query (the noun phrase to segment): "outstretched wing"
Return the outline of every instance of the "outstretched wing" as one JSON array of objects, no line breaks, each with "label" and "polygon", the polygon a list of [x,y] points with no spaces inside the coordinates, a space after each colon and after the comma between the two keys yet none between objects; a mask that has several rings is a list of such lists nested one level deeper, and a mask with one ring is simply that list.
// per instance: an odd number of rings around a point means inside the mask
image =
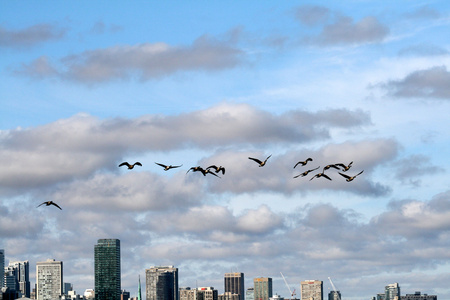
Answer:
[{"label": "outstretched wing", "polygon": [[163,164],[159,163],[155,163],[157,162],[154,163],[164,168],[168,167],[167,166]]},{"label": "outstretched wing", "polygon": [[218,171],[219,168],[215,165],[212,165],[206,168],[207,171],[208,169],[212,168],[216,171]]},{"label": "outstretched wing", "polygon": [[171,166],[168,168],[177,168],[182,166],[183,165],[180,165],[176,166]]},{"label": "outstretched wing", "polygon": [[352,178],[351,177],[347,175],[340,172],[338,172],[340,175],[348,179]]},{"label": "outstretched wing", "polygon": [[209,171],[210,170],[206,170],[204,173],[205,177],[207,175],[205,174],[210,174],[220,178],[217,174],[214,173]]},{"label": "outstretched wing", "polygon": [[127,162],[121,162],[123,163],[119,164],[119,167],[124,166],[124,165],[128,167],[130,167],[130,164]]},{"label": "outstretched wing", "polygon": [[256,158],[248,157],[249,159],[254,161],[258,163],[259,164],[261,164],[263,162],[261,161],[260,160]]},{"label": "outstretched wing", "polygon": [[323,173],[322,174],[321,176],[326,178],[331,181],[332,179],[327,175]]},{"label": "outstretched wing", "polygon": [[142,166],[143,165],[139,162],[135,162],[134,165]]},{"label": "outstretched wing", "polygon": [[39,205],[36,207],[40,207],[42,205],[47,203],[48,202],[44,202]]},{"label": "outstretched wing", "polygon": [[265,159],[264,163],[268,162],[266,161],[273,155],[270,155]]},{"label": "outstretched wing", "polygon": [[219,168],[216,172],[218,173],[220,170],[224,176],[225,172],[225,168],[223,167],[219,167]]},{"label": "outstretched wing", "polygon": [[60,206],[53,202],[50,203],[50,204],[55,206],[59,208],[61,211],[62,209]]},{"label": "outstretched wing", "polygon": [[354,176],[355,177],[363,173],[364,171],[363,169],[361,172]]}]

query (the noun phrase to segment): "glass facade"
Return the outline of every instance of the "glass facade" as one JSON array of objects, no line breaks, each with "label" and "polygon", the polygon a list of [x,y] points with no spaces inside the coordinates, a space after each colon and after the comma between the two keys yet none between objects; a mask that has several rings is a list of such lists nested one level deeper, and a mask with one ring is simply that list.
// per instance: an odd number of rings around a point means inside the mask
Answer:
[{"label": "glass facade", "polygon": [[254,299],[257,300],[269,300],[270,297],[272,297],[272,278],[266,278],[263,277],[259,278],[255,278],[254,281]]},{"label": "glass facade", "polygon": [[240,295],[239,296],[239,300],[244,300],[245,295],[244,280],[244,273],[225,273],[224,282],[224,287],[225,293],[230,292],[228,293]]},{"label": "glass facade", "polygon": [[116,239],[99,239],[97,244],[94,248],[95,264],[95,300],[120,300],[121,294],[121,276],[120,253],[120,240]]},{"label": "glass facade", "polygon": [[171,266],[166,267],[151,267],[150,269],[146,269],[146,300],[179,300],[178,281],[178,268]]}]

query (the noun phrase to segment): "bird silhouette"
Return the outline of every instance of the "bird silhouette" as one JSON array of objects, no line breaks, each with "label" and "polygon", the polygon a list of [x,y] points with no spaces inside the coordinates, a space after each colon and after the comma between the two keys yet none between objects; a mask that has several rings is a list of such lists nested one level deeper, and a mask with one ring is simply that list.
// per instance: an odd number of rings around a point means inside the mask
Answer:
[{"label": "bird silhouette", "polygon": [[346,181],[349,182],[353,180],[359,175],[365,171],[363,169],[361,172],[353,176],[349,176],[345,174],[339,172],[337,172],[341,175],[346,178]]},{"label": "bird silhouette", "polygon": [[41,207],[40,206],[45,204],[47,206],[53,205],[57,207],[61,210],[63,209],[58,205],[52,201],[46,201],[44,202],[37,206],[37,207]]},{"label": "bird silhouette", "polygon": [[295,164],[294,169],[297,165],[302,164],[300,165],[305,166],[308,162],[309,161],[313,161],[313,160],[312,158],[308,158],[304,161],[300,161]]},{"label": "bird silhouette", "polygon": [[267,160],[273,155],[269,155],[264,161],[262,161],[256,158],[248,157],[249,159],[254,161],[258,163],[260,168],[261,167],[262,167],[266,164]]},{"label": "bird silhouette", "polygon": [[310,180],[310,181],[315,178],[324,177],[331,181],[332,180],[329,176],[322,172],[323,173],[319,173],[313,176]]},{"label": "bird silhouette", "polygon": [[225,174],[225,168],[222,166],[217,167],[216,165],[212,165],[206,168],[206,170],[207,170],[211,169],[209,168],[214,169],[215,172],[217,173],[222,172],[222,174]]},{"label": "bird silhouette", "polygon": [[344,168],[341,170],[344,172],[345,172],[349,170],[351,168],[353,161],[351,162],[347,165],[343,164],[344,163],[339,163],[335,164],[336,166]]},{"label": "bird silhouette", "polygon": [[196,167],[191,167],[186,173],[186,174],[190,171],[192,170],[193,172],[197,172],[199,171],[203,173],[205,171],[202,167],[198,166]]},{"label": "bird silhouette", "polygon": [[319,167],[312,169],[306,171],[300,174],[293,177],[294,178],[298,178],[300,176],[304,177],[305,176],[309,174],[311,172],[319,168],[320,166]]},{"label": "bird silhouette", "polygon": [[175,166],[170,165],[168,166],[160,163],[156,163],[156,162],[154,163],[164,168],[164,171],[168,171],[169,169],[181,167],[183,165]]},{"label": "bird silhouette", "polygon": [[331,164],[326,166],[323,168],[323,171],[327,170],[331,168],[336,168],[334,169],[340,170],[340,168],[335,164]]},{"label": "bird silhouette", "polygon": [[134,164],[129,164],[128,162],[124,162],[120,164],[119,163],[119,167],[124,166],[124,165],[128,167],[129,170],[130,168],[130,170],[134,168],[136,165],[141,166],[143,165],[139,162],[135,162]]},{"label": "bird silhouette", "polygon": [[206,176],[206,174],[210,174],[220,178],[222,178],[216,174],[212,172],[208,169],[201,171],[204,176]]},{"label": "bird silhouette", "polygon": [[191,167],[186,173],[186,174],[190,171],[192,170],[194,172],[201,172],[205,177],[208,174],[210,174],[220,178],[219,176],[208,170],[206,170],[199,166],[195,167]]}]

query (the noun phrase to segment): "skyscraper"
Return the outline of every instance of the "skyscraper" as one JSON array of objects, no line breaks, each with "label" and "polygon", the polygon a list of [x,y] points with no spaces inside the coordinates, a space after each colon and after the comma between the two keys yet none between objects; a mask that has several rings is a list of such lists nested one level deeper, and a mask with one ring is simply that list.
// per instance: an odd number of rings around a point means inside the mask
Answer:
[{"label": "skyscraper", "polygon": [[301,299],[304,300],[323,300],[323,282],[318,280],[307,280],[301,282]]},{"label": "skyscraper", "polygon": [[173,266],[160,266],[156,267],[154,266],[149,269],[146,269],[146,300],[179,300],[178,281],[178,269]]},{"label": "skyscraper", "polygon": [[[4,249],[0,249],[0,270],[2,274],[5,267],[5,253]],[[4,276],[0,276],[0,289],[4,287]]]},{"label": "skyscraper", "polygon": [[121,275],[120,252],[120,239],[99,239],[97,244],[94,248],[95,264],[94,266],[95,270],[95,300],[120,300],[121,294]]},{"label": "skyscraper", "polygon": [[50,300],[59,299],[63,292],[63,263],[60,261],[56,261],[53,259],[48,259],[44,262],[36,262],[36,290],[37,300]]},{"label": "skyscraper", "polygon": [[11,274],[13,274],[14,278],[14,289],[18,292],[20,292],[22,296],[30,297],[31,289],[30,291],[29,270],[29,262],[27,261],[19,261],[17,262],[10,262],[8,267],[4,269],[8,269],[12,271]]},{"label": "skyscraper", "polygon": [[224,280],[224,287],[225,293],[237,294],[238,295],[240,300],[244,300],[245,293],[244,282],[244,273],[234,272],[236,273],[225,273]]},{"label": "skyscraper", "polygon": [[396,296],[398,300],[399,298],[400,300],[400,287],[398,283],[392,283],[394,284],[390,284],[385,287],[385,300],[394,300]]},{"label": "skyscraper", "polygon": [[258,278],[254,278],[254,300],[269,300],[270,297],[272,297],[272,278],[267,278],[262,277]]}]

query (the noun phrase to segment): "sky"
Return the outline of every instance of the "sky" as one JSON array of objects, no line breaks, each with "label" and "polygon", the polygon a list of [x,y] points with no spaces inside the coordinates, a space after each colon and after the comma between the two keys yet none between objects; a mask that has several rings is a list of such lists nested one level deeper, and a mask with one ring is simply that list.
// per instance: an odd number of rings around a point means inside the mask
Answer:
[{"label": "sky", "polygon": [[[450,3],[446,1],[126,1],[68,1],[0,1],[0,249],[5,249],[6,262],[29,260],[32,286],[36,262],[54,259],[64,263],[64,282],[71,282],[78,293],[94,286],[94,246],[101,238],[116,238],[121,240],[122,287],[136,296],[139,274],[144,284],[145,268],[168,265],[179,267],[179,287],[213,286],[223,294],[223,277],[226,272],[244,272],[247,289],[257,277],[273,277],[273,292],[287,298],[291,296],[281,274],[299,299],[301,280],[323,280],[326,295],[332,288],[328,276],[345,299],[366,299],[384,292],[384,286],[398,281],[402,295],[419,291],[450,300],[450,187],[449,183],[450,147]],[[191,167],[225,166],[226,172],[219,177],[190,171]],[[331,168],[323,172],[332,180],[316,176],[327,164],[353,164],[347,172]],[[131,170],[117,166],[124,161],[143,163]],[[63,210],[50,206],[37,206],[45,201],[55,201]],[[165,171],[155,163],[183,166]],[[263,168],[248,157],[262,160],[270,156]],[[352,176],[364,171],[349,183],[342,174]],[[314,168],[307,176],[293,177]],[[294,164],[312,158],[305,166]]]}]

